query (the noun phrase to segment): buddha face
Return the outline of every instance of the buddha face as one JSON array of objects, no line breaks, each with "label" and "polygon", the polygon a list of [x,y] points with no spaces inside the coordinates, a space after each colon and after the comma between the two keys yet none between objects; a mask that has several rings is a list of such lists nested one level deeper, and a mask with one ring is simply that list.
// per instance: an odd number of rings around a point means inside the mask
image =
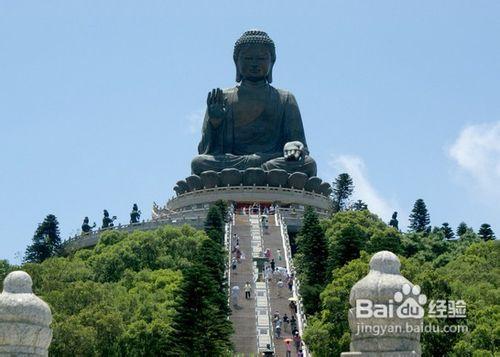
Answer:
[{"label": "buddha face", "polygon": [[236,66],[243,79],[254,81],[260,81],[266,78],[271,70],[273,64],[270,52],[265,45],[247,45],[241,49],[238,55]]}]

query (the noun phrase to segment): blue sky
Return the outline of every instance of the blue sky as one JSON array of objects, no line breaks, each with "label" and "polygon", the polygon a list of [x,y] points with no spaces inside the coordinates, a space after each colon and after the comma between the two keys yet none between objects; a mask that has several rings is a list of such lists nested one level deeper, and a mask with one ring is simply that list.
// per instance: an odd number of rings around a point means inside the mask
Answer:
[{"label": "blue sky", "polygon": [[235,74],[231,51],[235,41],[246,29],[257,28],[267,31],[277,44],[277,55],[273,85],[293,91],[300,106],[311,154],[318,162],[320,177],[329,181],[345,170],[353,175],[356,186],[355,196],[368,202],[370,208],[386,220],[393,210],[399,210],[403,228],[416,198],[424,198],[435,226],[447,221],[454,227],[463,220],[476,229],[486,221],[500,234],[500,45],[500,1],[317,1],[218,1],[0,1],[0,189],[0,257],[16,262],[16,252],[24,252],[38,223],[50,212],[58,217],[63,238],[77,231],[85,215],[100,224],[104,207],[125,224],[134,201],[149,218],[153,200],[163,205],[172,194],[173,183],[189,174],[191,158],[196,154],[207,91],[214,87],[233,87]]}]

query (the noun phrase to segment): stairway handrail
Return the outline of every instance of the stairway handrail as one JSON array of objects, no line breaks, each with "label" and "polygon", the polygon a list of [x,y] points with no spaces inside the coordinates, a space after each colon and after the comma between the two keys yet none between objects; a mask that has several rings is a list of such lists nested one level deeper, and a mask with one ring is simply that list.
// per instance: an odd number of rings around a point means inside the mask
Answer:
[{"label": "stairway handrail", "polygon": [[[303,303],[302,298],[300,294],[300,282],[296,271],[293,262],[289,237],[286,224],[280,212],[280,208],[276,208],[275,218],[279,224],[281,234],[285,251],[285,260],[287,267],[288,271],[293,274],[294,278],[292,288],[293,296],[297,298],[297,307],[298,327],[299,334],[302,338],[305,328],[307,325],[307,318],[304,311]],[[306,357],[310,355],[309,351],[303,340],[302,340],[303,348],[303,353],[304,357]]]},{"label": "stairway handrail", "polygon": [[[231,300],[231,274],[230,274],[232,254],[232,225],[234,225],[234,212],[229,212],[230,217],[228,221],[225,225],[225,237],[224,246],[227,251],[227,255],[228,257],[226,261],[225,267],[225,271],[224,275],[227,282],[227,292],[228,306],[230,306]],[[227,318],[229,319],[229,315]]]}]

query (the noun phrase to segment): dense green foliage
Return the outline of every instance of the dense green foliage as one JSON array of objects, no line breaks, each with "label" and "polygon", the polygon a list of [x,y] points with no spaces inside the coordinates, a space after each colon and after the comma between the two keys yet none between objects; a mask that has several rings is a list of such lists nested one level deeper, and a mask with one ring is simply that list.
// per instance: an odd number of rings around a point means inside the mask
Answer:
[{"label": "dense green foliage", "polygon": [[[215,356],[223,354],[230,346],[231,325],[227,319],[228,313],[226,287],[223,277],[225,253],[221,246],[208,239],[204,232],[187,227],[177,228],[166,226],[156,231],[125,233],[114,231],[105,232],[97,246],[90,250],[82,250],[69,257],[56,257],[47,259],[42,264],[28,263],[21,267],[33,277],[35,292],[51,305],[53,313],[53,326],[54,337],[50,350],[52,356],[156,356],[160,355],[185,356],[204,356],[206,351]],[[2,280],[9,267],[1,262],[0,271]],[[180,329],[184,322],[190,324],[193,320],[193,325]]]},{"label": "dense green foliage", "polygon": [[59,229],[59,224],[55,215],[49,214],[40,225],[39,224],[32,239],[32,244],[27,247],[24,258],[25,262],[39,263],[50,257],[54,256],[58,254],[61,246],[61,241]]},{"label": "dense green foliage", "polygon": [[0,260],[0,277],[3,281],[3,277],[5,277],[9,272],[13,270],[13,268],[9,263],[7,260]]},{"label": "dense green foliage", "polygon": [[500,351],[500,274],[500,244],[496,241],[484,241],[467,227],[461,234],[460,239],[448,240],[449,231],[439,227],[430,232],[426,229],[420,232],[402,233],[387,225],[368,211],[347,211],[334,214],[331,218],[321,222],[325,234],[328,251],[327,273],[329,277],[320,295],[320,307],[318,312],[310,316],[304,339],[316,356],[337,356],[342,352],[349,351],[350,333],[347,319],[350,291],[353,285],[368,273],[368,263],[372,254],[383,249],[392,251],[399,255],[402,263],[402,274],[415,284],[419,284],[429,299],[440,299],[463,300],[467,302],[467,318],[459,320],[439,319],[426,317],[426,323],[432,322],[439,325],[459,323],[468,327],[468,333],[445,334],[441,333],[424,333],[421,339],[424,356],[492,356]]},{"label": "dense green foliage", "polygon": [[327,238],[328,252],[328,256],[327,271],[330,278],[334,269],[339,268],[351,260],[359,258],[362,250],[370,252],[376,252],[380,250],[390,250],[396,253],[400,251],[401,247],[401,236],[400,232],[393,228],[388,226],[375,215],[366,210],[362,211],[350,211],[340,212],[334,215],[331,219],[323,221],[322,225]]}]

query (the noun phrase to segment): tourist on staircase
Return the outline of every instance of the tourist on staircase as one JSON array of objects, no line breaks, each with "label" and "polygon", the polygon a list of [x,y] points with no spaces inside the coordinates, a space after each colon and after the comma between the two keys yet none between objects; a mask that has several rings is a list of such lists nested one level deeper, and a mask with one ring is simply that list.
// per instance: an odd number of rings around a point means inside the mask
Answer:
[{"label": "tourist on staircase", "polygon": [[297,353],[302,347],[302,340],[300,336],[298,331],[296,331],[293,337],[293,339]]},{"label": "tourist on staircase", "polygon": [[285,313],[283,316],[282,321],[283,319],[283,324],[284,330],[286,333],[288,325],[290,322],[288,315]]},{"label": "tourist on staircase", "polygon": [[290,339],[285,339],[286,353],[286,357],[291,357],[292,346],[291,342],[293,341]]},{"label": "tourist on staircase", "polygon": [[245,292],[245,297],[246,299],[250,299],[251,297],[251,288],[252,290],[250,282],[247,281],[244,288]]},{"label": "tourist on staircase", "polygon": [[292,314],[292,316],[290,320],[290,324],[292,333],[293,335],[297,330],[297,322],[295,317],[296,316]]},{"label": "tourist on staircase", "polygon": [[232,303],[234,307],[238,307],[239,294],[240,290],[239,286],[238,285],[234,285],[231,290],[231,297]]},{"label": "tourist on staircase", "polygon": [[231,262],[231,266],[233,274],[237,274],[237,272],[236,272],[238,264],[237,259],[236,257],[233,257]]},{"label": "tourist on staircase", "polygon": [[279,278],[276,285],[277,285],[277,297],[280,298],[281,296],[281,292],[284,285],[284,284],[281,278]]},{"label": "tourist on staircase", "polygon": [[280,339],[281,337],[281,326],[282,322],[281,319],[278,318],[275,325],[275,337],[276,339]]}]

